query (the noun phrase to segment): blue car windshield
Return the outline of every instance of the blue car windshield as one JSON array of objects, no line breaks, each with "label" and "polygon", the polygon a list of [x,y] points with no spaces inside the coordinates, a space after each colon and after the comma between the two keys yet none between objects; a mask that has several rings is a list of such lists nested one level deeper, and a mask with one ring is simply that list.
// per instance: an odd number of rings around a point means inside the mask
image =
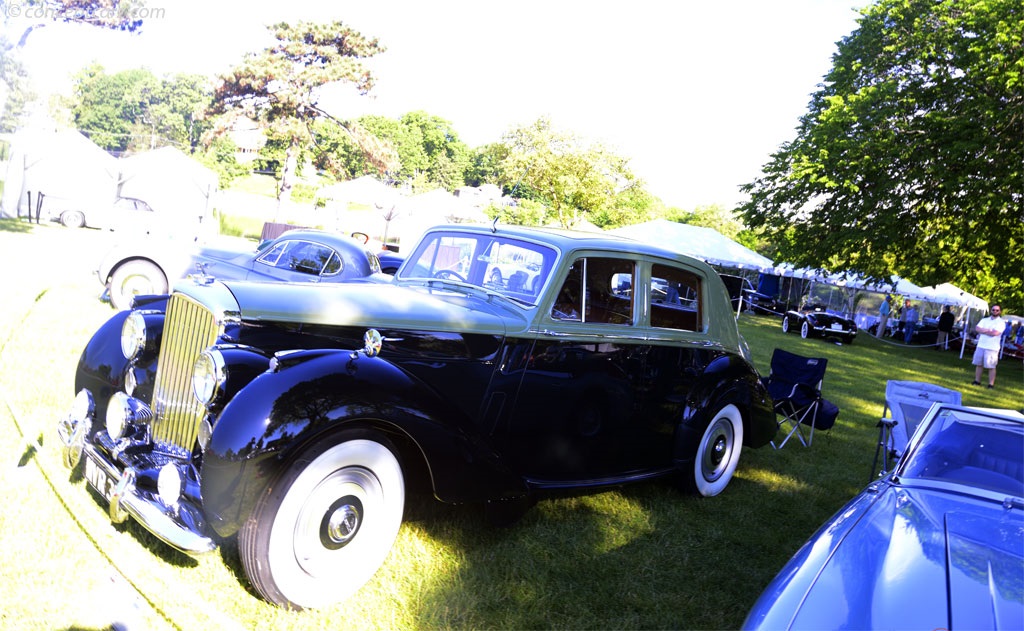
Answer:
[{"label": "blue car windshield", "polygon": [[942,408],[924,430],[919,443],[908,455],[897,474],[904,480],[913,478],[948,481],[1020,498],[1024,496],[1024,418],[1019,420],[990,415],[981,410],[974,411],[961,408]]},{"label": "blue car windshield", "polygon": [[548,246],[503,236],[453,232],[435,232],[424,237],[397,275],[397,279],[414,279],[418,278],[441,279],[474,286],[497,292],[519,302],[533,306],[537,304],[557,257],[557,251]]}]

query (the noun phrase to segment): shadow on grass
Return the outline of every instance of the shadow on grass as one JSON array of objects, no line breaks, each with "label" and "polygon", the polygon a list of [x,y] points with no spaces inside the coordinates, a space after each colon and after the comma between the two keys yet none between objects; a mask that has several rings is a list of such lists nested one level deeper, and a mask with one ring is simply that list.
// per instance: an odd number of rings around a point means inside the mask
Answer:
[{"label": "shadow on grass", "polygon": [[17,219],[5,218],[0,220],[0,232],[4,232],[26,234],[32,232],[35,224],[30,223],[23,219]]}]

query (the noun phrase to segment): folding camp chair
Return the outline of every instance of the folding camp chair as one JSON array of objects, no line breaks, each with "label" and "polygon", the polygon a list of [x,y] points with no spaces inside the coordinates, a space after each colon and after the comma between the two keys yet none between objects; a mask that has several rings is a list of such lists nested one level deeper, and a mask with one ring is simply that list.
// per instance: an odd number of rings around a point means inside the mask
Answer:
[{"label": "folding camp chair", "polygon": [[[804,357],[781,349],[775,349],[771,361],[771,372],[763,381],[773,401],[779,428],[789,428],[780,444],[770,443],[777,449],[783,447],[794,435],[805,447],[811,445],[815,429],[829,430],[834,424],[840,410],[835,405],[823,398],[821,391],[828,359]],[[806,426],[808,434],[803,433]]]},{"label": "folding camp chair", "polygon": [[889,380],[886,386],[885,404],[883,408],[882,417],[878,423],[879,437],[870,478],[874,479],[880,456],[882,462],[880,473],[888,471],[905,450],[918,425],[934,403],[938,402],[957,405],[961,405],[961,392],[925,382]]}]

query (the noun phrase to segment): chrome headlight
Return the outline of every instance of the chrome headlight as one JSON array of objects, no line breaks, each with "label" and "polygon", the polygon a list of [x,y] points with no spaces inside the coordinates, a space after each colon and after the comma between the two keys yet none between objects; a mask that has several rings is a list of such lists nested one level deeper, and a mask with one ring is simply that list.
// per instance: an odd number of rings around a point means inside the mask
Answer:
[{"label": "chrome headlight", "polygon": [[223,356],[219,351],[207,349],[201,353],[194,364],[192,378],[192,386],[194,395],[201,404],[208,405],[212,402],[223,385],[226,378],[225,364]]},{"label": "chrome headlight", "polygon": [[122,327],[121,340],[121,348],[125,357],[130,360],[136,357],[145,346],[146,342],[146,327],[144,318],[139,312],[132,312],[126,319]]}]

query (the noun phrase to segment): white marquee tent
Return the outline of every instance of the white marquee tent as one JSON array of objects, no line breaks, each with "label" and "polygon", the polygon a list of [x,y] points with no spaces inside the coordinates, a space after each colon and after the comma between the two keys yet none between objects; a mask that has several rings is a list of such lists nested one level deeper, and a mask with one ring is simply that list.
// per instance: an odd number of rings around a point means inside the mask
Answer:
[{"label": "white marquee tent", "polygon": [[653,244],[666,249],[698,258],[710,264],[725,267],[770,272],[775,268],[771,260],[726,237],[713,229],[678,223],[662,219],[657,219],[652,221],[620,227],[609,231],[609,233]]}]

